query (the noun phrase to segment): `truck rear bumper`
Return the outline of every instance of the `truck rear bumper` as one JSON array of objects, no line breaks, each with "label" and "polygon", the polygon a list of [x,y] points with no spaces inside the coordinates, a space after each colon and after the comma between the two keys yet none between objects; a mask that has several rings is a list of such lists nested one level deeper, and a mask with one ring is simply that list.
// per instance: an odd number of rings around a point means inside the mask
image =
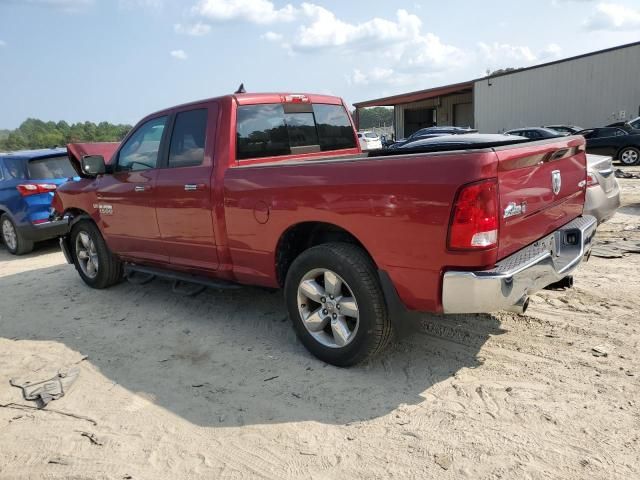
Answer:
[{"label": "truck rear bumper", "polygon": [[597,226],[597,220],[592,216],[587,215],[575,219],[544,238],[528,246],[499,262],[493,269],[484,271],[449,271],[444,274],[442,293],[443,313],[485,313],[500,310],[524,311],[528,302],[528,296],[552,283],[557,282],[571,273],[589,254]]}]

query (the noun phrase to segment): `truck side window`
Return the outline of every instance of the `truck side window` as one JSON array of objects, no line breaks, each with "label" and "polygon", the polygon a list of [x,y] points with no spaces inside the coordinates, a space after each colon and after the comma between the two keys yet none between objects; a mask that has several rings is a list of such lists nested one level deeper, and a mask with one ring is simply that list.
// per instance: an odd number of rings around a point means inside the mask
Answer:
[{"label": "truck side window", "polygon": [[157,168],[158,154],[163,133],[167,120],[168,116],[164,116],[152,119],[141,125],[125,143],[121,149],[118,156],[117,171],[133,171]]},{"label": "truck side window", "polygon": [[353,128],[346,111],[342,105],[320,104],[313,104],[313,108],[318,134],[320,146],[322,151],[352,148],[356,148],[356,142]]},{"label": "truck side window", "polygon": [[204,155],[208,109],[198,109],[179,113],[176,116],[175,124],[171,138],[168,167],[180,167],[201,165],[204,159]]},{"label": "truck side window", "polygon": [[287,129],[285,123],[283,104],[263,104],[261,105],[253,105],[239,106],[237,110],[237,159],[244,159],[265,157],[287,155],[291,153]]}]

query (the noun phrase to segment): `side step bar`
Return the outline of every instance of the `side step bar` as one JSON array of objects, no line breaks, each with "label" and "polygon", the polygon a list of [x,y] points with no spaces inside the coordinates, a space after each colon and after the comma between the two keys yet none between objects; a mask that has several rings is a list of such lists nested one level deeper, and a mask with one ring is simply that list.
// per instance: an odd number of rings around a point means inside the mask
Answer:
[{"label": "side step bar", "polygon": [[[175,292],[185,295],[194,295],[202,292],[204,288],[185,288],[183,284],[195,284],[206,288],[221,289],[238,289],[242,287],[240,284],[186,273],[172,271],[159,268],[138,265],[131,263],[125,263],[124,268],[125,277],[135,284],[145,284],[157,277],[173,280],[174,284],[173,288]],[[140,279],[135,279],[135,274],[139,274]]]}]

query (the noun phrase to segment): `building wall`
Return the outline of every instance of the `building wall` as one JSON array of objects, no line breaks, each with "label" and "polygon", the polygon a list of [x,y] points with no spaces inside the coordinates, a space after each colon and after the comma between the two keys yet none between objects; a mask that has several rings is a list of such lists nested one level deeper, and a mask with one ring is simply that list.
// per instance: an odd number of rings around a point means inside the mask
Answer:
[{"label": "building wall", "polygon": [[451,125],[453,121],[453,117],[454,105],[460,103],[469,103],[473,102],[473,95],[470,91],[469,93],[455,94],[438,97],[422,101],[399,105],[394,106],[395,120],[395,133],[397,140],[405,136],[404,130],[405,120],[404,113],[406,109],[436,108],[436,119],[438,125]]},{"label": "building wall", "polygon": [[626,48],[615,50],[542,67],[477,81],[474,85],[474,105],[475,127],[485,133],[493,133],[519,127],[564,124],[578,125],[586,128],[605,125],[621,119],[631,119],[640,115],[640,44]]}]

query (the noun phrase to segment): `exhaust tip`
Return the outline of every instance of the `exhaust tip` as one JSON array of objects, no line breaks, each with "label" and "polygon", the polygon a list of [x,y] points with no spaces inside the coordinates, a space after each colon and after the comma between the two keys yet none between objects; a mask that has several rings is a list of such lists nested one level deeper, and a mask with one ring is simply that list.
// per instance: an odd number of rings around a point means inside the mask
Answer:
[{"label": "exhaust tip", "polygon": [[529,297],[525,294],[518,302],[507,309],[508,311],[512,312],[523,315],[527,310],[529,305]]}]

